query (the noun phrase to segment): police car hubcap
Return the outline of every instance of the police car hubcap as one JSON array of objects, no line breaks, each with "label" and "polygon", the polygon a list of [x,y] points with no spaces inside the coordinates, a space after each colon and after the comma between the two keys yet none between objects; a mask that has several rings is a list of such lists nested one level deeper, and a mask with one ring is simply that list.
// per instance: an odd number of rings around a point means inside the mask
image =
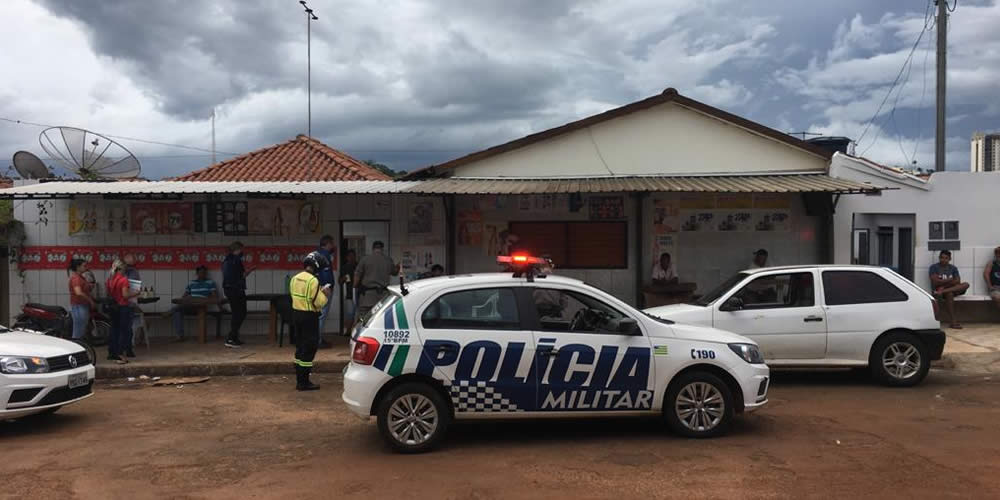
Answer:
[{"label": "police car hubcap", "polygon": [[909,378],[917,374],[919,370],[921,360],[919,351],[913,345],[905,343],[893,343],[884,351],[883,358],[883,366],[888,374],[898,379],[904,379]]},{"label": "police car hubcap", "polygon": [[675,411],[681,423],[689,429],[697,431],[706,431],[715,428],[721,421],[724,415],[725,403],[720,391],[711,384],[703,382],[694,382],[682,388],[677,397],[675,404]]},{"label": "police car hubcap", "polygon": [[438,423],[438,414],[436,408],[429,398],[420,394],[407,394],[396,399],[390,408],[388,418],[388,428],[391,434],[398,442],[410,445],[420,444],[431,438],[435,433]]}]

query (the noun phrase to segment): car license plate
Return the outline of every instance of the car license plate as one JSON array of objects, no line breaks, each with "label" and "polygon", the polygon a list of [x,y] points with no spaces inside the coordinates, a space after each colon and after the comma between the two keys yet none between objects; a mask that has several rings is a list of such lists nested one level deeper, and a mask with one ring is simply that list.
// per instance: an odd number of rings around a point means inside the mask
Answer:
[{"label": "car license plate", "polygon": [[72,374],[68,376],[68,387],[71,389],[81,387],[87,385],[89,381],[87,373],[83,371],[83,373]]}]

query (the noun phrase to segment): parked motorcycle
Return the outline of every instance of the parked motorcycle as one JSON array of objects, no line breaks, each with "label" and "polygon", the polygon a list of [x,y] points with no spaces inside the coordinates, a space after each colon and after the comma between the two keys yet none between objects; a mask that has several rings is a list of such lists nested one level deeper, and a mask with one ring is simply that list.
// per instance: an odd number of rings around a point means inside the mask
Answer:
[{"label": "parked motorcycle", "polygon": [[[31,330],[41,332],[45,334],[65,339],[72,340],[72,318],[67,310],[60,306],[35,303],[26,303],[21,308],[22,312],[15,319],[14,328]],[[111,331],[110,319],[99,310],[92,310],[90,320],[84,338],[87,344],[94,346],[105,345],[108,341]]]}]

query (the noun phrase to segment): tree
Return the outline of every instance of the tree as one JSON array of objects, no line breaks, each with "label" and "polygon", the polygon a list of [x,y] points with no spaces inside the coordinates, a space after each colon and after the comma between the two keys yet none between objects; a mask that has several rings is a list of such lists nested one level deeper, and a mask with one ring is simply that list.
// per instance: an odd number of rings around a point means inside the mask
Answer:
[{"label": "tree", "polygon": [[368,159],[370,160],[364,160],[365,164],[376,169],[390,177],[395,179],[402,176],[407,172],[403,171],[395,171],[387,165],[380,163],[374,160]]}]

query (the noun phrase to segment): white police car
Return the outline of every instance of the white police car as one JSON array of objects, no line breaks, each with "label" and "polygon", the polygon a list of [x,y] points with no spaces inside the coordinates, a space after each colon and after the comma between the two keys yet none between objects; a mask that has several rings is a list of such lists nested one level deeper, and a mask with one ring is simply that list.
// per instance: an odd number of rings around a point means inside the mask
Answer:
[{"label": "white police car", "polygon": [[736,413],[755,410],[766,404],[769,372],[753,340],[709,327],[680,325],[644,314],[603,291],[576,280],[555,276],[534,276],[535,258],[515,257],[523,265],[515,273],[456,276],[428,279],[389,289],[389,293],[361,322],[353,334],[352,361],[345,369],[343,399],[353,412],[366,419],[376,415],[380,433],[394,449],[404,452],[421,452],[438,445],[453,418],[495,418],[646,415],[661,413],[675,432],[689,437],[709,437],[725,433]]}]

